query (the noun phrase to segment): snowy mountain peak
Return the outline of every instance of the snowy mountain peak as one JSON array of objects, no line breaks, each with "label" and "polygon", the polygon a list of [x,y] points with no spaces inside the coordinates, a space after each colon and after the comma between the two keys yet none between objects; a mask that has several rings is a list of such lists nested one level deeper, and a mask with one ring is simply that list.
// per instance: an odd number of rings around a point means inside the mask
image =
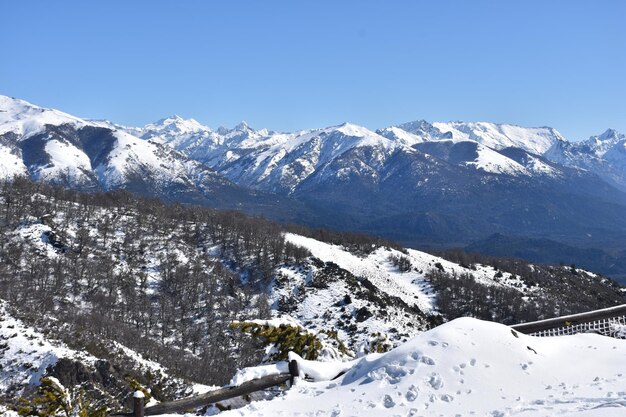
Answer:
[{"label": "snowy mountain peak", "polygon": [[611,128],[610,128],[598,136],[597,137],[598,140],[603,141],[620,140],[624,138],[625,136],[626,135],[622,134],[616,130]]},{"label": "snowy mountain peak", "polygon": [[237,130],[241,131],[252,130],[246,121],[241,121],[240,123],[235,126],[233,130]]},{"label": "snowy mountain peak", "polygon": [[146,125],[143,129],[146,132],[159,132],[163,133],[165,131],[180,134],[185,134],[210,131],[210,129],[192,118],[188,119],[183,118],[177,115],[172,115],[172,116],[159,120],[151,124]]},{"label": "snowy mountain peak", "polygon": [[410,146],[427,141],[431,138],[426,136],[410,132],[401,128],[392,126],[387,128],[377,130],[376,133],[391,140]]},{"label": "snowy mountain peak", "polygon": [[359,137],[363,137],[375,135],[377,136],[377,134],[364,127],[354,124],[347,122],[345,122],[335,127],[329,129],[335,130],[344,134],[347,136]]},{"label": "snowy mountain peak", "polygon": [[413,133],[419,133],[431,131],[434,128],[432,124],[424,120],[417,120],[415,121],[409,122],[396,126],[399,128],[408,132]]},{"label": "snowy mountain peak", "polygon": [[242,121],[236,125],[232,128],[228,128],[221,125],[216,131],[217,134],[227,139],[235,137],[250,136],[264,136],[271,133],[268,129],[262,129],[257,131],[253,128],[245,121]]},{"label": "snowy mountain peak", "polygon": [[436,127],[432,124],[424,120],[417,120],[396,126],[396,127],[419,137],[424,141],[447,139],[452,139],[452,135],[447,133],[443,132]]},{"label": "snowy mountain peak", "polygon": [[71,124],[77,126],[82,126],[86,124],[83,120],[60,111],[40,107],[23,100],[0,95],[0,135],[11,132],[23,138],[29,137],[43,130],[46,125],[54,125]]},{"label": "snowy mountain peak", "polygon": [[176,114],[174,114],[166,118],[160,120],[160,122],[169,121],[184,121],[185,119],[180,116]]},{"label": "snowy mountain peak", "polygon": [[583,147],[584,146],[588,147],[590,151],[598,157],[602,157],[604,154],[624,140],[626,140],[626,135],[619,132],[614,129],[609,128],[601,134],[599,135],[592,136],[588,139],[580,143]]}]

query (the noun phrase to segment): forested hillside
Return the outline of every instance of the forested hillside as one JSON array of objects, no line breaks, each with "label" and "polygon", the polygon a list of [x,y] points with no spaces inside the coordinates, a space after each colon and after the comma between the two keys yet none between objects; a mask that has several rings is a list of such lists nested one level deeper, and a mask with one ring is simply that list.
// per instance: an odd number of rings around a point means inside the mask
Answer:
[{"label": "forested hillside", "polygon": [[[300,326],[298,331],[319,340],[345,358],[388,349],[429,328],[459,316],[471,316],[510,323],[624,303],[624,290],[612,280],[571,267],[547,267],[498,258],[480,258],[452,252],[437,256],[404,248],[387,241],[365,235],[285,226],[232,211],[221,211],[189,205],[167,205],[155,199],[138,198],[127,192],[81,193],[20,178],[0,184],[0,295],[4,325],[0,349],[10,353],[0,373],[0,393],[9,403],[21,395],[29,396],[41,377],[52,374],[67,386],[79,386],[100,403],[119,408],[136,382],[151,388],[157,401],[192,393],[195,383],[225,385],[237,369],[266,359],[265,340],[252,337],[229,324],[274,318]],[[58,353],[48,361],[42,359],[45,349],[81,352],[66,357]],[[147,360],[159,366],[158,372],[144,364]]]}]

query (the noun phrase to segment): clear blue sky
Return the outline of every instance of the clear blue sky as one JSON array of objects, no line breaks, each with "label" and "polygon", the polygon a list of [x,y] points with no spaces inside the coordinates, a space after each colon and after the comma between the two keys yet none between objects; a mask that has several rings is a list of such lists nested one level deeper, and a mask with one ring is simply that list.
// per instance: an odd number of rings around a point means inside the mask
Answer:
[{"label": "clear blue sky", "polygon": [[417,119],[509,122],[529,126],[552,125],[574,141],[613,127],[626,133],[626,1],[242,1],[14,1],[0,1],[0,92],[84,117],[109,119],[128,125],[141,125],[174,113],[194,118],[212,127],[233,125],[244,119],[254,127],[290,130],[331,125],[347,121],[375,128]]}]

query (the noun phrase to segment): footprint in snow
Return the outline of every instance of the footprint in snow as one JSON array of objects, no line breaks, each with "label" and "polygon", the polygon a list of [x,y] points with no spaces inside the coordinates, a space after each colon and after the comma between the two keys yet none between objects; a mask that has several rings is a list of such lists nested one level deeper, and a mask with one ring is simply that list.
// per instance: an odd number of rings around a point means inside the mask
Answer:
[{"label": "footprint in snow", "polygon": [[435,365],[435,361],[431,358],[427,356],[422,356],[419,361],[427,365]]},{"label": "footprint in snow", "polygon": [[396,404],[395,402],[390,395],[385,395],[385,396],[383,400],[383,404],[385,408],[393,408]]},{"label": "footprint in snow", "polygon": [[454,398],[454,397],[448,394],[445,394],[440,396],[440,399],[445,402],[452,402]]},{"label": "footprint in snow", "polygon": [[417,398],[419,394],[419,390],[415,385],[411,385],[408,390],[405,396],[408,401],[412,402]]},{"label": "footprint in snow", "polygon": [[443,387],[443,381],[441,377],[438,373],[432,373],[429,377],[427,381],[427,382],[433,389],[437,390]]}]

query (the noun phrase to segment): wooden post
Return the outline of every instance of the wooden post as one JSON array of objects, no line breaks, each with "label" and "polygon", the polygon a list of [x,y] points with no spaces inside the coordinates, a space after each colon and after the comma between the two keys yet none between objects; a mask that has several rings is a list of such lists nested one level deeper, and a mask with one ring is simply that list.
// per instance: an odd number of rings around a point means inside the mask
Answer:
[{"label": "wooden post", "polygon": [[144,397],[145,397],[142,391],[138,390],[134,392],[133,397],[134,417],[144,417]]},{"label": "wooden post", "polygon": [[290,386],[293,386],[295,378],[299,376],[299,372],[298,365],[296,360],[291,360],[289,363],[289,372],[291,376],[290,381]]}]

